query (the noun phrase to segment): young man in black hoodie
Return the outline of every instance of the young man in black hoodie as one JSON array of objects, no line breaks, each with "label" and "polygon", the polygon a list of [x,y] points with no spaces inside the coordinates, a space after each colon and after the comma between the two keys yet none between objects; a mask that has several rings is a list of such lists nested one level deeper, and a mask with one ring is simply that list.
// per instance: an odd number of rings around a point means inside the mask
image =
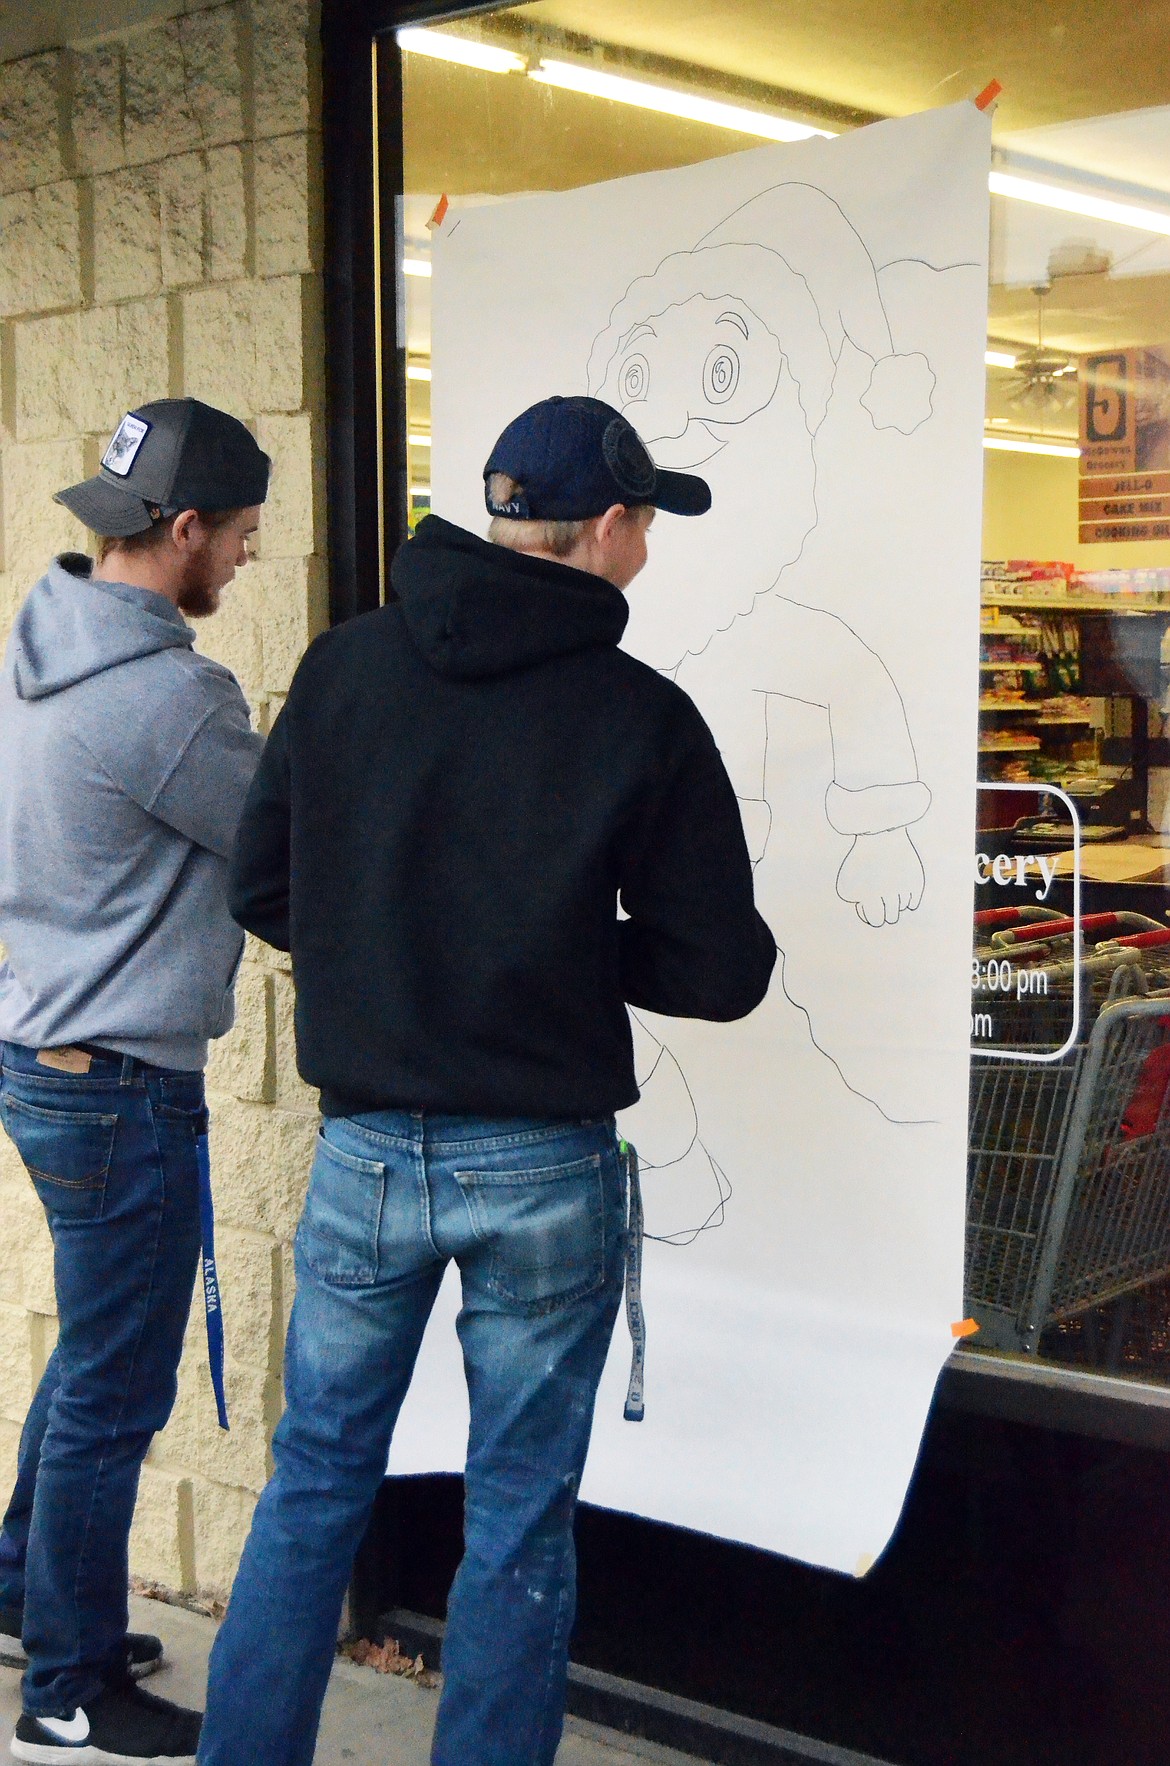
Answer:
[{"label": "young man in black hoodie", "polygon": [[275,1473],[261,1499],[212,1664],[200,1759],[207,1766],[309,1766],[352,1558],[386,1465],[391,1435],[446,1263],[458,1262],[464,1298],[458,1324],[470,1394],[465,1554],[450,1595],[435,1766],[551,1766],[560,1735],[574,1594],[573,1514],[600,1379],[621,1294],[627,1246],[627,1173],[613,1114],[637,1100],[627,1006],[723,1021],[748,1014],[766,994],[775,942],[754,907],[751,870],[734,793],[706,724],[681,689],[618,649],[654,509],[698,516],[711,502],[703,480],[657,469],[626,419],[597,399],[546,399],[508,426],[484,469],[494,544],[431,516],[393,562],[396,602],[318,638],[298,670],[244,812],[233,868],[233,910],[242,925],[294,957],[299,1071],[322,1091],[323,1126],[297,1242],[297,1292],[286,1351],[286,1412],[274,1440]]}]

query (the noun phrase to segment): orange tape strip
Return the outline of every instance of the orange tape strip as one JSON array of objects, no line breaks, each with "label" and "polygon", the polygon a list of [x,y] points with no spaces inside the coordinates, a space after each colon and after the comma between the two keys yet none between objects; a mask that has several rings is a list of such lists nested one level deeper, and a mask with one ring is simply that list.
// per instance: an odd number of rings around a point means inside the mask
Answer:
[{"label": "orange tape strip", "polygon": [[974,100],[976,107],[982,111],[987,110],[1002,92],[1003,88],[1001,83],[994,78]]},{"label": "orange tape strip", "polygon": [[444,193],[440,198],[428,222],[428,227],[436,227],[441,226],[449,207],[449,197]]},{"label": "orange tape strip", "polygon": [[969,1337],[977,1333],[980,1329],[978,1322],[972,1318],[968,1318],[950,1325],[951,1333],[953,1338],[958,1339]]}]

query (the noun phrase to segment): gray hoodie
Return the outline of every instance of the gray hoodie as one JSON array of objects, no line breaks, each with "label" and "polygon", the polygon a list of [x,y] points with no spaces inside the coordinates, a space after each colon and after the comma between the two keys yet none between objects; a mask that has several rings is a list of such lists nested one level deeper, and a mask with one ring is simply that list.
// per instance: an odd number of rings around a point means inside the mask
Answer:
[{"label": "gray hoodie", "polygon": [[90,560],[65,554],[34,587],[16,618],[0,678],[0,937],[8,956],[0,971],[0,1040],[40,1048],[90,1041],[174,1069],[201,1069],[209,1040],[231,1028],[233,983],[244,939],[226,909],[227,861],[242,807],[264,741],[250,729],[248,706],[232,673],[192,649],[194,633],[168,599],[140,587],[92,581]]}]

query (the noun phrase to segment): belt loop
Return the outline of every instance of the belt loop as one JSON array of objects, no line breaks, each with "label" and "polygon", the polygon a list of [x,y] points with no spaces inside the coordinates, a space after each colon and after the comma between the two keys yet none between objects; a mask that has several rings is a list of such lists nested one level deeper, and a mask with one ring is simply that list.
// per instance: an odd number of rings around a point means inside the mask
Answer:
[{"label": "belt loop", "polygon": [[625,1310],[632,1347],[631,1369],[624,1411],[624,1420],[644,1421],[644,1387],[646,1336],[645,1319],[641,1293],[641,1280],[644,1222],[637,1151],[631,1144],[622,1139],[619,1143],[627,1180],[627,1228],[625,1282]]},{"label": "belt loop", "polygon": [[128,1086],[133,1083],[136,1064],[136,1058],[124,1053],[122,1059],[122,1067],[120,1081],[120,1086]]}]

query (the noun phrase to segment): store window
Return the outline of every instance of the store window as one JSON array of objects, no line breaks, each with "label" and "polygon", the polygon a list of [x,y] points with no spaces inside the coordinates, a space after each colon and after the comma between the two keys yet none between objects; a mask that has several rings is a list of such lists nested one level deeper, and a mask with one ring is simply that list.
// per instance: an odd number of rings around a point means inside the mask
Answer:
[{"label": "store window", "polygon": [[1105,10],[1058,5],[964,27],[958,14],[844,3],[802,19],[761,0],[734,0],[696,12],[667,0],[543,0],[400,31],[378,54],[401,59],[403,185],[397,267],[405,404],[404,522],[412,527],[431,506],[431,256],[436,229],[467,207],[697,163],[769,141],[839,133],[974,95],[996,74],[1005,84],[994,114],[979,674],[979,812],[975,854],[967,1287],[968,1353],[1010,1353],[1153,1381],[1170,1381],[1170,257],[1170,80],[1158,53],[1100,56]]}]

